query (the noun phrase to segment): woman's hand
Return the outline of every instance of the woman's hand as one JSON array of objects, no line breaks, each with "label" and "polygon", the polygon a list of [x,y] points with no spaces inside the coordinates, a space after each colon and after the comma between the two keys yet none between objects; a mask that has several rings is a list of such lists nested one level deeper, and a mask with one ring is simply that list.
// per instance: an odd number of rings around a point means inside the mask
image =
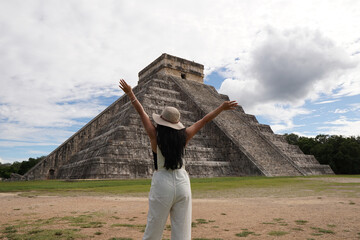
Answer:
[{"label": "woman's hand", "polygon": [[127,94],[131,92],[132,92],[132,90],[131,86],[128,85],[124,79],[120,79],[119,82],[119,87]]},{"label": "woman's hand", "polygon": [[235,109],[238,104],[236,101],[226,101],[222,103],[221,106],[222,110],[231,110]]}]

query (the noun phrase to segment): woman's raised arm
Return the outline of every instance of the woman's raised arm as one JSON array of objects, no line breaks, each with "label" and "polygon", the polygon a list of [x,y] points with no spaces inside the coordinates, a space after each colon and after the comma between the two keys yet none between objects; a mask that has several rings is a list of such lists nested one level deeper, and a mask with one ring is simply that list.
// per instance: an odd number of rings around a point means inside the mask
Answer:
[{"label": "woman's raised arm", "polygon": [[119,86],[128,96],[132,104],[138,113],[140,117],[144,127],[150,139],[151,145],[153,151],[156,152],[157,145],[156,134],[156,130],[149,117],[144,110],[141,104],[137,99],[132,90],[131,86],[128,85],[124,79],[120,79],[119,82]]},{"label": "woman's raised arm", "polygon": [[217,116],[223,111],[228,110],[233,110],[238,105],[236,101],[224,101],[219,107],[215,109],[211,112],[204,116],[203,118],[192,125],[190,127],[186,128],[186,134],[187,136],[186,141],[186,145],[190,140],[204,125],[212,120]]}]

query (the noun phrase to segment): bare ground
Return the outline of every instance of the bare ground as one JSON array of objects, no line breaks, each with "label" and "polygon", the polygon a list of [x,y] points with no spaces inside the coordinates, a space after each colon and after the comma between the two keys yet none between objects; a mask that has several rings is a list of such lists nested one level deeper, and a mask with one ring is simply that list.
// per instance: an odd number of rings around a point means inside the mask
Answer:
[{"label": "bare ground", "polygon": [[[296,197],[291,198],[283,196],[277,197],[237,197],[193,199],[193,222],[192,235],[193,239],[317,239],[360,239],[360,197],[320,196]],[[87,235],[81,239],[101,239],[122,238],[141,239],[146,221],[148,203],[146,197],[89,196],[37,196],[25,197],[15,193],[0,193],[0,239],[6,239],[4,229],[9,226],[21,226],[19,232],[25,233],[34,228],[61,229],[78,228],[80,234]],[[80,227],[64,220],[68,217],[77,217],[80,216],[89,216],[89,222],[100,223],[86,227]],[[170,227],[166,226],[163,238],[170,239]],[[35,223],[53,219],[48,224],[36,225]]]}]

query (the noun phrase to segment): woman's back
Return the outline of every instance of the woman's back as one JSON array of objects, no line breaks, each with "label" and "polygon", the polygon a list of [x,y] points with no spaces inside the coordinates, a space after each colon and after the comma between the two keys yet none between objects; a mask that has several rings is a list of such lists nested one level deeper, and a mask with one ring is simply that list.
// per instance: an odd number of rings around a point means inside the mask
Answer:
[{"label": "woman's back", "polygon": [[[184,128],[179,130],[168,127],[161,125],[157,125],[157,144],[158,148],[157,152],[158,156],[158,168],[163,167],[166,169],[171,169],[173,170],[182,168],[183,164],[182,158],[184,154],[184,150],[186,142],[186,133]],[[160,163],[160,157],[164,157],[164,163]],[[159,149],[161,150],[159,154]]]}]

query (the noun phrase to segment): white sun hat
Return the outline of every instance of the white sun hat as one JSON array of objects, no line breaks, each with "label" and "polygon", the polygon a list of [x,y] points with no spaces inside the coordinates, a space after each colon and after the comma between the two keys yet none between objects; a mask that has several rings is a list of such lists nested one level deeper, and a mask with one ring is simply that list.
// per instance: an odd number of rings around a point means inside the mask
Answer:
[{"label": "white sun hat", "polygon": [[180,121],[180,113],[176,108],[172,107],[165,107],[160,115],[153,113],[152,116],[154,120],[157,124],[165,126],[178,130],[185,128],[183,124]]}]

